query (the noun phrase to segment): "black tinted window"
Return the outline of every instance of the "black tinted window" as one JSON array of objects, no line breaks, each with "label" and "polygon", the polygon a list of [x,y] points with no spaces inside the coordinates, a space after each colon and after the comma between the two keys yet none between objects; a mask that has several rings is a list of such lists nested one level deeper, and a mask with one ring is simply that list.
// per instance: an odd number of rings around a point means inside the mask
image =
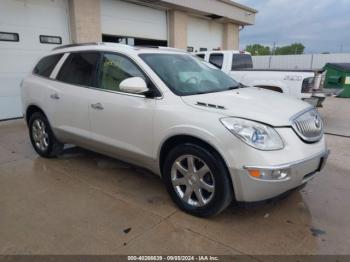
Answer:
[{"label": "black tinted window", "polygon": [[197,54],[195,55],[203,59],[205,58],[205,54]]},{"label": "black tinted window", "polygon": [[245,68],[253,68],[252,60],[251,55],[245,54],[233,54],[232,65],[232,70],[236,69]]},{"label": "black tinted window", "polygon": [[56,54],[58,55],[53,55],[42,58],[37,64],[34,69],[33,73],[41,76],[48,77],[50,76],[52,72],[56,65],[63,55],[64,54]]},{"label": "black tinted window", "polygon": [[100,57],[99,53],[86,52],[82,53],[72,53],[68,58],[62,67],[57,78],[59,80],[71,84],[75,84],[94,87],[96,86],[96,70],[98,62]]},{"label": "black tinted window", "polygon": [[209,62],[215,66],[221,69],[223,64],[223,54],[211,54],[209,58]]}]

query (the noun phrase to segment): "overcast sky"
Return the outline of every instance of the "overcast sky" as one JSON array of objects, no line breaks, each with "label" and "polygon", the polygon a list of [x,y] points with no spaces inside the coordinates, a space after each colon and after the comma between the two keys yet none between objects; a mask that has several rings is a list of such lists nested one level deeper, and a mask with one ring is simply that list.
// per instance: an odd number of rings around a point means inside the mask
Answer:
[{"label": "overcast sky", "polygon": [[336,52],[340,52],[341,49],[344,52],[350,52],[350,0],[234,0],[238,2],[258,10],[255,25],[245,27],[240,36],[241,50],[248,44],[257,43],[272,46],[274,41],[278,45],[283,45],[295,42],[302,42],[306,47],[305,53]]}]

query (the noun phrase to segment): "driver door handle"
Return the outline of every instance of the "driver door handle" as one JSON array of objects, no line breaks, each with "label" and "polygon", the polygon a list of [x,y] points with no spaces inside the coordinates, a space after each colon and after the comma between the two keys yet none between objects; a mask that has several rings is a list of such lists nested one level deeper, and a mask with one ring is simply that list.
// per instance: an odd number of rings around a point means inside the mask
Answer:
[{"label": "driver door handle", "polygon": [[103,110],[104,108],[101,103],[94,103],[96,104],[91,104],[91,107],[94,109],[99,110]]}]

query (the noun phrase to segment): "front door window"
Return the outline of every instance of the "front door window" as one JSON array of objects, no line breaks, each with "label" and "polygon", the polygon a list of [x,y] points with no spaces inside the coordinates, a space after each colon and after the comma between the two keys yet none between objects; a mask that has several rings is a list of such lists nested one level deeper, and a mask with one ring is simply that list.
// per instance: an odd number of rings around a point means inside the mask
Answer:
[{"label": "front door window", "polygon": [[128,78],[135,77],[140,77],[146,80],[145,76],[133,62],[129,59],[121,55],[115,54],[110,54],[106,53],[108,54],[104,54],[100,72],[100,84],[99,86],[101,89],[121,92],[120,87],[120,83],[124,80]]}]

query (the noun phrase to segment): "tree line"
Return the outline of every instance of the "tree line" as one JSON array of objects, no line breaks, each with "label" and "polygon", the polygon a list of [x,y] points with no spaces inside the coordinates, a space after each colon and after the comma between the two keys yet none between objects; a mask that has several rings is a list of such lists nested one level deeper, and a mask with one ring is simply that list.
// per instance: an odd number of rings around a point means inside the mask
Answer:
[{"label": "tree line", "polygon": [[270,48],[270,46],[266,46],[258,44],[247,45],[245,50],[253,55],[257,56],[268,55],[286,55],[303,54],[305,49],[304,45],[300,43],[294,43],[289,45]]}]

